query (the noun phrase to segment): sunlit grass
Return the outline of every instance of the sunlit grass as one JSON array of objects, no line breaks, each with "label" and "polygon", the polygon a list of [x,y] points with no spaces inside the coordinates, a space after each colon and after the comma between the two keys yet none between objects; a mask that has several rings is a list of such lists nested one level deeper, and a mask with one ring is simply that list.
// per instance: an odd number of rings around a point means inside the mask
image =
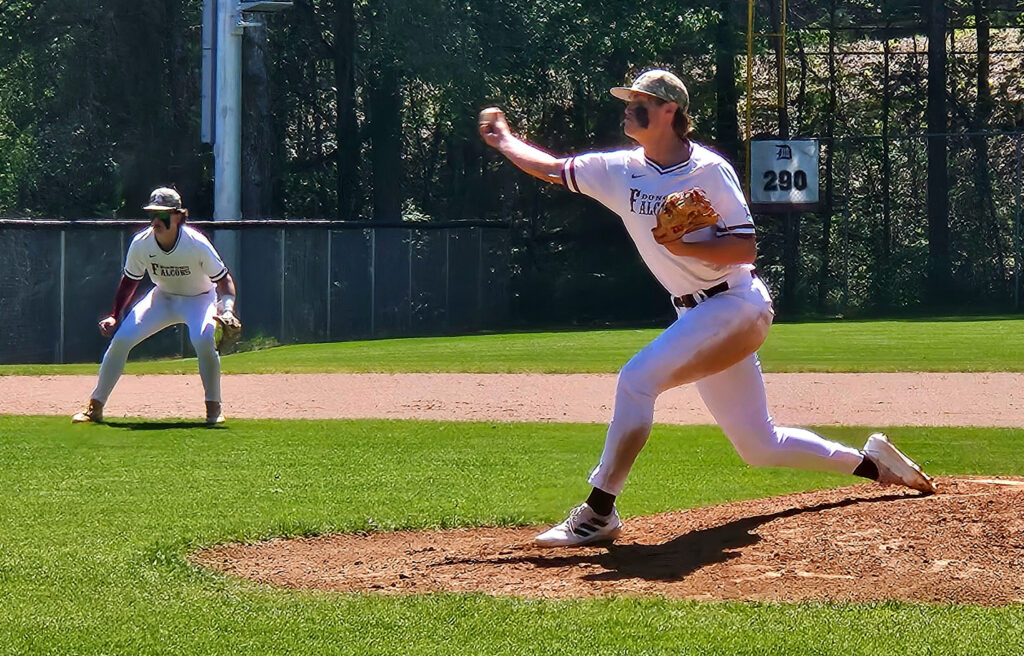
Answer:
[{"label": "sunlit grass", "polygon": [[[657,336],[659,329],[622,329],[416,338],[291,345],[223,357],[224,373],[385,372],[468,372],[615,373],[630,357]],[[760,353],[765,372],[1011,371],[1024,371],[1024,319],[1014,318],[893,321],[848,321],[775,325]],[[95,374],[97,363],[63,365],[0,365],[0,374]],[[125,372],[131,374],[156,373],[193,373],[198,369],[194,359],[130,362]]]},{"label": "sunlit grass", "polygon": [[[1024,611],[1020,607],[986,608],[892,604],[862,605],[699,603],[627,598],[551,602],[445,594],[416,597],[329,594],[275,589],[195,569],[184,557],[193,548],[225,541],[340,531],[480,525],[541,524],[557,520],[587,492],[585,477],[600,451],[604,428],[595,424],[511,424],[392,421],[233,421],[224,429],[209,429],[171,422],[116,421],[108,425],[70,425],[65,418],[0,417],[0,604],[0,653],[111,654],[640,654],[1017,654],[1024,635]],[[657,426],[619,504],[625,517],[854,482],[851,478],[821,473],[745,467],[716,428]],[[905,428],[890,430],[934,474],[1021,474],[1024,470],[1023,433],[1014,430]],[[859,446],[869,428],[826,428],[828,436]]]}]

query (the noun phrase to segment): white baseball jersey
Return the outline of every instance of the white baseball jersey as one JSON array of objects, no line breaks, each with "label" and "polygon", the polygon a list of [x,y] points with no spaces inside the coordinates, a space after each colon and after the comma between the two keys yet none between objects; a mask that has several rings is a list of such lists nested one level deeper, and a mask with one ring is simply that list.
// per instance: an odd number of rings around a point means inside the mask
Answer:
[{"label": "white baseball jersey", "polygon": [[704,190],[709,201],[720,216],[717,226],[701,229],[684,236],[686,242],[706,241],[720,235],[754,235],[754,224],[735,171],[723,157],[692,141],[691,157],[685,162],[664,169],[646,157],[642,147],[629,150],[589,153],[567,158],[563,166],[562,179],[567,189],[593,197],[620,216],[640,255],[654,276],[674,296],[689,294],[714,286],[742,270],[753,270],[752,264],[717,265],[694,258],[675,255],[656,242],[651,232],[656,225],[656,215],[667,195],[697,187]]},{"label": "white baseball jersey", "polygon": [[204,235],[183,224],[179,230],[177,241],[170,251],[164,251],[157,242],[152,226],[135,235],[128,250],[123,275],[134,280],[141,280],[147,272],[157,288],[166,293],[184,296],[194,296],[206,293],[214,287],[214,283],[224,278],[228,271],[216,250]]}]

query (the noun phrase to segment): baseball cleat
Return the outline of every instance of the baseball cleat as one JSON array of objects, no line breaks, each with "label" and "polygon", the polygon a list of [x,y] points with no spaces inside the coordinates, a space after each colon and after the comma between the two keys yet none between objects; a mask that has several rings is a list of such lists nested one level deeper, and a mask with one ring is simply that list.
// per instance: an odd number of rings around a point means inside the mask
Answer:
[{"label": "baseball cleat", "polygon": [[932,478],[925,474],[919,466],[900,451],[888,440],[887,436],[881,433],[876,433],[869,436],[863,450],[865,457],[869,458],[877,467],[879,474],[878,482],[883,485],[900,485],[924,492],[936,492]]},{"label": "baseball cleat", "polygon": [[594,512],[587,503],[583,503],[571,511],[568,518],[563,522],[551,528],[535,537],[534,542],[535,546],[544,547],[580,546],[594,543],[612,541],[618,536],[622,528],[622,523],[615,509],[608,515],[600,515]]},{"label": "baseball cleat", "polygon": [[222,404],[219,402],[212,402],[206,401],[206,423],[211,426],[225,423],[225,418],[222,413]]},{"label": "baseball cleat", "polygon": [[102,423],[103,419],[103,408],[104,404],[94,399],[90,399],[89,403],[85,409],[73,415],[72,420],[73,423]]}]

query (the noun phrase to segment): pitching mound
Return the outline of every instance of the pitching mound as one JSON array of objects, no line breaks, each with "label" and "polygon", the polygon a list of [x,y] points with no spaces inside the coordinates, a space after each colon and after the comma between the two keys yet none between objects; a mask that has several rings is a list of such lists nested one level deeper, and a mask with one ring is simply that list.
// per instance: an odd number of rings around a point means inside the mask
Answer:
[{"label": "pitching mound", "polygon": [[538,528],[491,528],[342,535],[218,546],[192,555],[193,562],[234,575],[278,586],[381,593],[474,592],[535,598],[573,598],[618,595],[656,595],[674,599],[869,602],[888,600],[989,605],[1024,602],[1024,483],[1021,479],[941,478],[939,494],[928,496],[869,484],[627,519],[623,534],[614,545],[568,549],[537,549],[530,543]]}]

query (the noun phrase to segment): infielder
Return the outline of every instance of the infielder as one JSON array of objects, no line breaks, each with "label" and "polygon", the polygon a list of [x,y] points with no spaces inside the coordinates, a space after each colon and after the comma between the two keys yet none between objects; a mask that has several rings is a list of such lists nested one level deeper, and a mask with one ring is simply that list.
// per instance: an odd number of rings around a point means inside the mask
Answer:
[{"label": "infielder", "polygon": [[[139,343],[166,327],[180,323],[185,324],[198,359],[198,368],[205,392],[207,424],[223,424],[220,381],[220,360],[215,336],[219,322],[225,332],[238,333],[242,326],[234,315],[235,287],[231,276],[214,247],[204,235],[184,224],[188,214],[177,191],[169,188],[157,188],[151,194],[149,202],[144,208],[151,218],[150,226],[135,235],[130,245],[111,314],[98,323],[103,336],[113,336],[103,358],[96,386],[86,409],[72,416],[72,422],[102,422],[104,405],[122,373],[130,351]],[[125,317],[121,318],[139,283],[147,272],[155,287],[132,307]],[[216,313],[220,295],[221,314]]]},{"label": "infielder", "polygon": [[[678,319],[623,367],[619,373],[613,414],[601,456],[587,481],[594,487],[587,501],[571,511],[566,520],[534,538],[538,546],[574,546],[615,539],[623,527],[614,504],[652,428],[655,400],[666,389],[694,382],[704,402],[740,456],[751,466],[780,466],[831,471],[934,492],[933,481],[881,434],[870,435],[863,450],[846,447],[804,429],[776,426],[769,414],[757,350],[767,337],[774,313],[768,290],[753,270],[756,251],[753,221],[735,171],[723,157],[690,139],[689,94],[681,79],[666,70],[649,70],[637,77],[631,86],[610,89],[613,96],[625,101],[624,133],[639,144],[637,148],[558,158],[513,135],[500,109],[490,107],[480,113],[479,130],[483,139],[526,173],[594,198],[619,215],[645,264],[670,294]],[[675,232],[661,208],[685,197],[698,196],[712,221],[695,231]]]}]

